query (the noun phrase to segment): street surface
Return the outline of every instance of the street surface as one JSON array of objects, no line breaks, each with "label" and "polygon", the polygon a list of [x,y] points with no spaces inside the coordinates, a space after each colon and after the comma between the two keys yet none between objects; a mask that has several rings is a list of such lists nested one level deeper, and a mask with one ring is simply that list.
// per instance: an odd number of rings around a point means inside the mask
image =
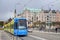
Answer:
[{"label": "street surface", "polygon": [[4,30],[0,30],[0,40],[60,40],[60,33],[55,33],[45,32],[37,31],[33,30],[33,32],[28,34],[28,36],[14,36],[9,33],[5,32]]}]

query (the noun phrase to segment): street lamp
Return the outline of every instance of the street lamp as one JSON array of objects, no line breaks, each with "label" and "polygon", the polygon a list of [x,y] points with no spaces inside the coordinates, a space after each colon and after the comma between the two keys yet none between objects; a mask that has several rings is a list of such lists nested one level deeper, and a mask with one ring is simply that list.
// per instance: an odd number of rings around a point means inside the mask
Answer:
[{"label": "street lamp", "polygon": [[18,17],[17,16],[16,13],[17,15],[16,6],[19,5],[20,5],[20,3],[16,3],[14,11],[14,18]]}]

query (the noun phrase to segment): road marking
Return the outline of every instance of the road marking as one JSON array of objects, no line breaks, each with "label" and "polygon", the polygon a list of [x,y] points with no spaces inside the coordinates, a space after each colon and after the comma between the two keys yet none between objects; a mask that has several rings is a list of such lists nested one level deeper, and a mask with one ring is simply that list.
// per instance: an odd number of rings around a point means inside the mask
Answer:
[{"label": "road marking", "polygon": [[0,40],[1,40],[1,31],[0,33]]},{"label": "road marking", "polygon": [[39,31],[32,31],[35,32],[45,33],[54,34],[60,34],[60,33],[53,32],[49,32]]},{"label": "road marking", "polygon": [[39,37],[31,35],[28,36],[41,40],[48,40],[40,37]]},{"label": "road marking", "polygon": [[0,34],[0,40],[1,40],[1,32]]},{"label": "road marking", "polygon": [[60,38],[60,37],[59,37],[55,35],[49,35],[55,38]]}]

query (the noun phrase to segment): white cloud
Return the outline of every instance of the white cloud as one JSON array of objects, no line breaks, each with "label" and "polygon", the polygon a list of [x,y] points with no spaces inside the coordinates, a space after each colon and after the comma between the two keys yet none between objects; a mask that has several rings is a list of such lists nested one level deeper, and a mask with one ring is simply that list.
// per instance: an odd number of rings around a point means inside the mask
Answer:
[{"label": "white cloud", "polygon": [[[0,0],[0,19],[5,20],[3,19],[7,19],[13,16],[13,12],[8,12],[12,10],[14,11],[14,10],[16,6],[17,12],[18,13],[20,13],[21,10],[24,9],[23,5],[25,4],[26,6],[25,7],[26,7],[30,8],[28,7],[33,8],[41,8],[48,9],[50,7],[53,9],[60,9],[60,5],[58,4],[60,4],[60,0],[32,0],[31,2],[27,2],[31,0]],[[16,4],[19,3],[21,4]],[[26,4],[26,3],[27,3],[28,4]],[[54,6],[51,6],[52,5]]]},{"label": "white cloud", "polygon": [[14,12],[7,12],[5,13],[0,15],[0,20],[7,20],[7,19],[15,17],[14,16]]}]

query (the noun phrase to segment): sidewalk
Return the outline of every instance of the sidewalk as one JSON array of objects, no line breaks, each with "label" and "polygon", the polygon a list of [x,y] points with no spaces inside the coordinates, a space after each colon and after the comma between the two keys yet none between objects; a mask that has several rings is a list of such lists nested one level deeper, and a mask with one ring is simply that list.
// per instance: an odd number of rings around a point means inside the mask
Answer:
[{"label": "sidewalk", "polygon": [[48,31],[50,32],[46,31],[45,31],[33,30],[33,32],[37,32],[44,33],[56,34],[60,34],[60,32],[56,32],[58,33],[54,32]]}]

